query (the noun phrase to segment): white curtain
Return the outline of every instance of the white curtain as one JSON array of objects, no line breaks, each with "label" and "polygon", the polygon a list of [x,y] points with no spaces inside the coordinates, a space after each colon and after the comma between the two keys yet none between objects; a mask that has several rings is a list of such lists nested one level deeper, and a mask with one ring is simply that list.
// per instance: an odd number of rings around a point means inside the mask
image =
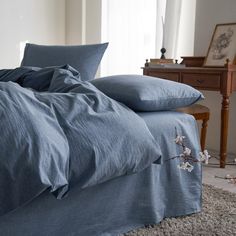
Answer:
[{"label": "white curtain", "polygon": [[[186,46],[187,50],[181,45],[182,41],[186,43],[180,30],[185,31],[187,22],[194,23],[194,21],[190,21],[187,17],[194,18],[195,13],[189,14],[184,14],[183,11],[186,11],[186,4],[188,7],[197,0],[111,0],[102,0],[102,42],[108,41],[109,45],[102,62],[101,69],[101,76],[104,76],[116,74],[142,74],[141,66],[145,64],[145,59],[156,58],[160,58],[160,50],[163,44],[167,50],[166,57],[176,59],[182,54],[184,56],[193,54],[193,44],[191,49],[192,41]],[[194,34],[194,28],[192,24],[193,30],[189,32],[183,36],[187,38]],[[163,36],[162,17],[165,23],[164,30],[164,43],[163,40]]]},{"label": "white curtain", "polygon": [[194,50],[194,44],[195,22],[196,0],[167,0],[165,16],[165,38],[164,45],[166,49],[166,57],[176,59],[180,59],[181,56],[193,56]]},{"label": "white curtain", "polygon": [[165,27],[164,47],[166,48],[166,57],[175,59],[177,57],[176,53],[178,45],[178,40],[180,23],[181,9],[182,4],[182,0],[167,0],[166,10]]},{"label": "white curtain", "polygon": [[101,68],[101,75],[107,75],[125,73],[131,73],[140,74],[141,70],[140,68],[145,62],[145,58],[155,57],[156,37],[156,0],[148,0],[148,5],[146,0],[102,0],[102,42],[108,41],[109,45],[103,60]]}]

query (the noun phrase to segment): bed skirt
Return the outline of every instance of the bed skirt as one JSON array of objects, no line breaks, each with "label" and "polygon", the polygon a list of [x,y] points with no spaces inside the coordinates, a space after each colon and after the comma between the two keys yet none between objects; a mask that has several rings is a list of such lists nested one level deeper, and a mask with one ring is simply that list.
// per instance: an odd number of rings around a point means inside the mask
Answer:
[{"label": "bed skirt", "polygon": [[160,222],[164,217],[179,216],[195,213],[201,211],[201,165],[196,166],[194,172],[190,173],[179,170],[176,166],[176,161],[174,160],[162,165],[153,164],[147,169],[139,173],[125,176],[117,178],[96,186],[88,188],[82,191],[79,189],[71,189],[67,198],[60,200],[55,199],[50,193],[45,192],[29,203],[0,218],[0,235],[9,236],[28,236],[32,235],[41,236],[72,236],[117,235],[142,226],[146,224],[151,224]]}]

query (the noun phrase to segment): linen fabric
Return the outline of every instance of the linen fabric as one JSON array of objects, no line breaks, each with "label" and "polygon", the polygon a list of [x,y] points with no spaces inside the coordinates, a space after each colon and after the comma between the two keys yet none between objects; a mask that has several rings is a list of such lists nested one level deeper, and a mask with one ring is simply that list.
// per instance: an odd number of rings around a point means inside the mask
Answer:
[{"label": "linen fabric", "polygon": [[115,75],[113,76],[103,77],[90,81],[97,88],[108,96],[115,100],[123,103],[132,109],[136,111],[159,111],[176,109],[176,108],[188,106],[204,98],[202,93],[190,86],[183,84],[154,77],[149,76],[137,75]]},{"label": "linen fabric", "polygon": [[82,189],[99,184],[116,177],[141,171],[153,163],[160,164],[161,151],[158,144],[150,132],[142,118],[126,107],[116,102],[105,95],[88,82],[81,82],[79,73],[69,67],[67,69],[57,68],[47,69],[46,77],[50,82],[47,91],[40,92],[22,87],[18,83],[24,86],[24,80],[29,76],[34,80],[34,74],[38,80],[38,71],[32,71],[32,69],[20,68],[10,71],[0,71],[4,81],[9,82],[2,82],[0,77],[0,130],[2,135],[0,145],[0,215],[6,214],[36,197],[47,189],[60,199],[71,189],[76,186]]},{"label": "linen fabric", "polygon": [[49,45],[39,45],[27,43],[25,48],[24,55],[23,59],[20,66],[31,66],[43,68],[43,67],[58,66],[68,64],[70,65],[80,72],[81,76],[81,80],[85,81],[89,80],[94,79],[97,70],[104,53],[108,45],[108,43],[99,44],[63,46],[64,45],[56,46],[58,45],[53,46]]},{"label": "linen fabric", "polygon": [[195,163],[193,171],[191,173],[181,170],[176,166],[180,163],[178,158],[167,161],[166,160],[181,153],[181,149],[175,144],[174,139],[177,130],[178,134],[185,136],[186,145],[192,150],[192,155],[196,157],[200,149],[198,131],[194,117],[182,113],[172,112],[145,112],[137,114],[144,120],[156,141],[160,143],[164,161],[162,165],[153,164],[144,170],[138,173],[129,175],[125,175],[82,190],[76,186],[70,191],[68,197],[57,201],[47,190],[25,206],[21,207],[10,213],[0,217],[0,224],[1,234],[5,236],[40,235],[49,236],[53,235],[62,236],[68,235],[85,236],[117,236],[130,230],[150,224],[159,223],[163,218],[181,216],[195,213],[201,211],[201,192],[202,188],[201,177],[201,163]]}]

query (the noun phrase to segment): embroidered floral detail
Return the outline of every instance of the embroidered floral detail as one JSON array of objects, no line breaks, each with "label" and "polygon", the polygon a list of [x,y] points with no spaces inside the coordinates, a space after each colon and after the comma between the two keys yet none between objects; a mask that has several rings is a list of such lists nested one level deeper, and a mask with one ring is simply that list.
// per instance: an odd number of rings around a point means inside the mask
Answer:
[{"label": "embroidered floral detail", "polygon": [[190,156],[191,154],[191,149],[187,148],[189,147],[184,147],[183,155],[184,154],[186,156]]},{"label": "embroidered floral detail", "polygon": [[185,142],[186,137],[182,135],[177,134],[175,140],[174,138],[174,142],[178,145],[182,147],[182,153],[176,156],[170,158],[165,161],[168,161],[177,158],[181,159],[180,160],[180,163],[176,166],[180,169],[182,170],[186,170],[191,173],[194,168],[194,163],[200,163],[204,162],[207,165],[210,158],[210,156],[207,150],[203,150],[205,151],[199,153],[199,158],[192,156],[192,150],[186,146],[184,140]]},{"label": "embroidered floral detail", "polygon": [[210,155],[209,155],[207,150],[203,150],[205,151],[199,153],[200,157],[200,161],[205,162],[203,163],[208,164],[210,157]]},{"label": "embroidered floral detail", "polygon": [[179,164],[176,166],[180,169],[187,170],[189,172],[190,172],[194,169],[193,165],[192,165],[188,162],[183,162]]},{"label": "embroidered floral detail", "polygon": [[174,140],[176,144],[180,144],[180,146],[183,142],[185,138],[185,136],[180,136],[178,134]]}]

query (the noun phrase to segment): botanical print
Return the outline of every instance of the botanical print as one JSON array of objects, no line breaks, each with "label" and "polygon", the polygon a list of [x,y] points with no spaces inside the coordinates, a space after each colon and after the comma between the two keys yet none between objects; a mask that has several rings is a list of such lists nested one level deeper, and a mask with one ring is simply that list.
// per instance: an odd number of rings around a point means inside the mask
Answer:
[{"label": "botanical print", "polygon": [[[193,156],[192,153],[191,149],[186,146],[184,140],[185,142],[185,136],[182,136],[177,134],[175,140],[174,138],[175,143],[181,147],[182,148],[182,152],[181,154],[170,158],[165,161],[167,161],[172,160],[178,158],[180,159],[180,163],[177,166],[179,169],[189,171],[187,172],[192,172],[192,171],[194,168],[194,163],[201,163],[208,164],[211,157],[208,152],[209,151],[205,150],[201,152],[199,152],[199,158]],[[215,176],[215,178],[225,179],[231,184],[236,184],[236,176],[228,174],[223,177],[219,176]],[[234,160],[234,163],[236,163],[236,157]]]},{"label": "botanical print", "polygon": [[212,39],[204,65],[207,66],[224,66],[225,63],[228,58],[232,64],[233,63],[236,53],[236,23],[234,24],[222,24],[216,25],[216,26]]},{"label": "botanical print", "polygon": [[234,33],[234,30],[230,27],[228,27],[227,31],[222,33],[214,40],[213,41],[211,49],[212,53],[212,59],[215,60],[220,60],[224,58],[226,59],[227,57],[227,53],[226,53],[229,46],[232,40],[232,37]]},{"label": "botanical print", "polygon": [[208,164],[209,158],[210,160],[210,155],[209,155],[207,150],[203,150],[205,151],[199,153],[199,157],[198,158],[193,156],[192,153],[191,149],[186,146],[184,140],[185,142],[185,136],[182,136],[177,134],[175,140],[174,138],[175,143],[181,147],[182,148],[182,152],[181,154],[170,158],[165,161],[167,161],[172,160],[178,158],[180,159],[180,163],[176,166],[180,169],[190,172],[194,169],[194,163],[203,163]]}]

